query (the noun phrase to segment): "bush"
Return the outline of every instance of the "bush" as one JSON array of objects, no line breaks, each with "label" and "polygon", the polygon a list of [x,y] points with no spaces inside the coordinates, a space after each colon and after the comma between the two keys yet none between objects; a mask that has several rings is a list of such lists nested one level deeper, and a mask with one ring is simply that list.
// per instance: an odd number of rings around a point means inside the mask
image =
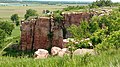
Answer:
[{"label": "bush", "polygon": [[17,22],[16,20],[16,26],[19,26],[20,25],[18,20]]},{"label": "bush", "polygon": [[118,31],[113,32],[106,38],[104,39],[106,40],[102,40],[104,41],[100,44],[99,44],[96,46],[97,50],[103,51],[112,49],[116,49],[120,48],[120,30]]},{"label": "bush", "polygon": [[82,40],[80,39],[84,38],[82,39],[87,38],[90,36],[89,27],[89,23],[85,21],[82,21],[80,25],[79,26],[73,25],[72,25],[68,28],[68,32],[69,30],[72,35],[72,37],[76,38],[74,39]]},{"label": "bush", "polygon": [[25,19],[27,19],[31,16],[38,16],[37,11],[32,9],[28,9],[27,11],[26,9],[26,14],[24,15]]},{"label": "bush", "polygon": [[0,29],[2,29],[7,35],[11,35],[12,31],[14,28],[14,24],[11,23],[7,21],[3,21],[1,22],[0,23]]},{"label": "bush", "polygon": [[94,46],[102,42],[102,40],[103,42],[106,37],[107,37],[106,32],[107,34],[107,29],[100,29],[98,30],[92,34],[92,37],[91,35],[90,39],[92,42],[92,43]]},{"label": "bush", "polygon": [[11,16],[11,20],[14,22],[19,21],[19,17],[18,14],[14,14]]},{"label": "bush", "polygon": [[108,6],[112,6],[112,4],[113,4],[111,0],[98,0],[100,1],[96,0],[98,1],[94,2],[90,5],[89,6],[90,8],[101,7]]}]

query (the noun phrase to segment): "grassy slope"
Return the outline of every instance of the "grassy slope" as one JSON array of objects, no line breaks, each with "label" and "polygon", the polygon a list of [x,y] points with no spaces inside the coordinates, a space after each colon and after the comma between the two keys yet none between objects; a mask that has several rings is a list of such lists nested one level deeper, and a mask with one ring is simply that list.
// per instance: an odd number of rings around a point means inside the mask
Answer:
[{"label": "grassy slope", "polygon": [[[20,27],[19,26],[15,26],[15,28],[12,32],[12,35],[6,38],[4,43],[3,43],[1,48],[0,49],[0,53],[2,49],[3,50],[9,43],[13,42],[13,43],[17,40],[19,40],[18,36],[19,37],[21,32],[20,31]],[[18,38],[15,38],[16,37]],[[13,38],[14,38],[14,39],[13,40]]]},{"label": "grassy slope", "polygon": [[42,59],[36,60],[32,58],[28,58],[26,57],[22,58],[8,57],[0,57],[0,67],[119,67],[120,65],[120,53],[119,55],[120,50],[113,52],[109,52],[108,54],[108,51],[106,55],[106,53],[100,55],[92,56],[87,55],[83,56],[76,56],[72,59],[71,59],[68,57],[62,57],[64,58],[57,57],[53,57],[46,59]]},{"label": "grassy slope", "polygon": [[18,26],[16,26],[14,30],[12,32],[11,38],[12,37],[20,36],[21,31],[20,33],[20,27]]}]

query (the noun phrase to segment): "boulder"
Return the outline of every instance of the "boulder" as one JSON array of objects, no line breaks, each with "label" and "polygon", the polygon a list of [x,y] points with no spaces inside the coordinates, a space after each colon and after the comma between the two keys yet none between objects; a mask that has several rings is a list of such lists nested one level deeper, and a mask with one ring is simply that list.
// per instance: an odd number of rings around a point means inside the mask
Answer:
[{"label": "boulder", "polygon": [[69,52],[68,48],[64,48],[62,49],[58,52],[58,56],[63,57],[65,55],[69,55],[70,54],[70,50]]},{"label": "boulder", "polygon": [[44,59],[48,57],[49,55],[48,51],[44,49],[38,49],[35,53],[35,59]]},{"label": "boulder", "polygon": [[58,54],[62,49],[58,47],[52,47],[51,50],[51,55],[54,56],[58,55]]},{"label": "boulder", "polygon": [[74,51],[73,54],[74,55],[84,55],[88,53],[88,54],[95,55],[96,53],[94,49],[78,49]]}]

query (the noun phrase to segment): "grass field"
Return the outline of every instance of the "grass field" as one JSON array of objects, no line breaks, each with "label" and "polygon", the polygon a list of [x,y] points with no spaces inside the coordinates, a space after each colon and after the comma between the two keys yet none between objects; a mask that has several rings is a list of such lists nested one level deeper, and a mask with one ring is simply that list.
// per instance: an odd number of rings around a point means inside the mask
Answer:
[{"label": "grass field", "polygon": [[19,16],[23,18],[25,13],[27,9],[32,9],[37,10],[38,14],[41,15],[43,10],[48,10],[52,11],[57,10],[61,10],[63,8],[67,7],[67,5],[60,5],[62,6],[56,5],[46,5],[48,4],[42,5],[42,4],[38,6],[0,6],[0,18],[2,18],[6,19],[10,18],[11,15],[16,13],[20,15]]},{"label": "grass field", "polygon": [[[21,18],[23,18],[25,14],[27,9],[32,9],[36,10],[39,15],[41,16],[42,15],[42,11],[45,10],[55,11],[56,10],[62,10],[62,9],[67,7],[68,5],[68,4],[54,5],[40,4],[37,6],[0,6],[0,19],[9,20],[10,20],[10,16],[13,14],[17,13],[20,17]],[[81,4],[69,4],[69,6],[76,6]],[[81,5],[83,5],[82,3]]]},{"label": "grass field", "polygon": [[16,57],[18,58],[14,57],[8,57],[10,56],[5,57],[5,56],[0,57],[0,67],[120,67],[120,50],[116,50],[118,51],[114,51],[110,52],[110,51],[106,53],[102,53],[101,55],[90,56],[92,55],[77,56],[73,57],[73,59],[71,59],[67,56],[62,58],[60,57],[51,57],[47,59],[37,59],[25,57]]}]

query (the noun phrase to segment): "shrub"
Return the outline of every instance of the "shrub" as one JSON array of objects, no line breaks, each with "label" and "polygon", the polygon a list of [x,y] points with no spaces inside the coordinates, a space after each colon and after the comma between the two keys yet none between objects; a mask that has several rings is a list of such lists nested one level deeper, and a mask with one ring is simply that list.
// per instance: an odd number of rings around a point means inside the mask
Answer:
[{"label": "shrub", "polygon": [[11,20],[15,23],[17,23],[18,20],[19,22],[19,18],[18,14],[14,14],[11,16]]},{"label": "shrub", "polygon": [[11,35],[12,31],[14,28],[14,24],[11,23],[7,21],[3,21],[1,22],[0,23],[0,29],[2,29],[7,35]]},{"label": "shrub", "polygon": [[106,38],[105,39],[101,44],[98,44],[96,48],[101,51],[109,50],[112,49],[116,49],[120,48],[120,30],[118,31],[113,32]]},{"label": "shrub", "polygon": [[100,29],[98,30],[92,34],[92,37],[91,35],[90,39],[92,42],[92,43],[94,46],[100,43],[107,37],[106,32],[107,34],[107,29]]},{"label": "shrub", "polygon": [[24,15],[25,19],[27,19],[31,16],[38,16],[37,11],[32,9],[28,9],[27,11],[26,9],[26,14]]}]

